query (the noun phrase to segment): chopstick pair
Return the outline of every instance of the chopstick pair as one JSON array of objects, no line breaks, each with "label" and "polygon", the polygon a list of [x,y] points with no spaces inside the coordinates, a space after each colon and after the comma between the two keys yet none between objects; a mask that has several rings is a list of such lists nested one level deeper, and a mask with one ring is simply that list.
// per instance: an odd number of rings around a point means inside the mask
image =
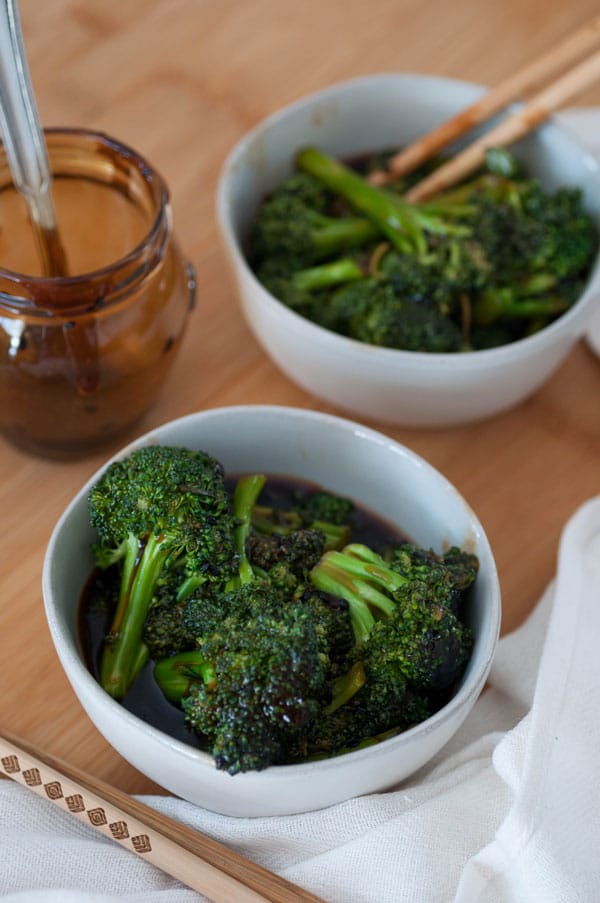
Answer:
[{"label": "chopstick pair", "polygon": [[[572,34],[554,48],[487,92],[477,101],[437,127],[391,158],[385,170],[378,170],[370,175],[370,182],[383,185],[412,171],[450,143],[501,110],[524,93],[539,87],[543,82],[600,43],[600,15]],[[417,202],[426,200],[438,192],[450,187],[483,164],[487,149],[509,145],[523,137],[548,118],[552,113],[600,78],[600,50],[597,50],[535,95],[520,109],[491,129],[404,194],[407,201]]]},{"label": "chopstick pair", "polygon": [[0,736],[0,776],[13,779],[123,846],[215,903],[325,903],[320,898],[245,858],[210,838],[169,818],[108,784],[53,756],[37,749],[29,743],[6,734]]}]

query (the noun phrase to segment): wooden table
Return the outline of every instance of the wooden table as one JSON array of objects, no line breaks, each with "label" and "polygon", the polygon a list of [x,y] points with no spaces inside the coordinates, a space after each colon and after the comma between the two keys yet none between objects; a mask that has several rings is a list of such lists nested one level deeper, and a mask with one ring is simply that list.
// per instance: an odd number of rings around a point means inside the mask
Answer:
[{"label": "wooden table", "polygon": [[[367,73],[401,70],[446,75],[493,84],[599,11],[595,0],[547,0],[454,0],[446,5],[432,0],[301,0],[86,0],[21,0],[22,21],[41,116],[45,125],[83,126],[104,130],[139,149],[161,170],[171,187],[176,229],[183,247],[198,269],[199,298],[179,360],[162,396],[143,425],[144,429],[198,409],[238,403],[272,403],[334,411],[292,384],[265,356],[240,317],[234,287],[220,249],[213,209],[216,180],[224,155],[239,137],[265,115],[296,98],[335,81]],[[477,511],[495,550],[503,589],[504,631],[514,628],[532,607],[554,574],[558,539],[564,523],[580,503],[600,491],[600,361],[581,343],[538,395],[507,414],[473,426],[435,431],[380,428],[427,458],[455,484]],[[161,792],[126,763],[104,742],[80,707],[55,656],[46,625],[41,596],[41,570],[45,547],[54,523],[73,494],[115,447],[75,463],[58,463],[25,456],[0,439],[0,688],[0,724],[130,792]],[[582,105],[600,103],[600,85],[580,98]]]}]

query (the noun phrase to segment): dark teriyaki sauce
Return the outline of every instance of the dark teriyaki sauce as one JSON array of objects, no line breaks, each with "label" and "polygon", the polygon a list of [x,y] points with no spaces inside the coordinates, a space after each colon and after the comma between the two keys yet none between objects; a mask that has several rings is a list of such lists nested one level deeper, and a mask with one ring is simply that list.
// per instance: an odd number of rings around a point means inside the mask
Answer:
[{"label": "dark teriyaki sauce", "polygon": [[[99,681],[103,640],[110,628],[118,587],[118,576],[114,568],[105,572],[95,569],[90,575],[83,588],[79,603],[79,639],[85,663],[94,678]],[[145,722],[178,740],[196,747],[202,747],[201,738],[187,727],[181,709],[166,700],[152,676],[154,664],[151,660],[144,668],[120,704]],[[383,554],[388,547],[407,541],[407,537],[400,532],[398,528],[363,507],[354,506],[351,519],[351,541],[364,543]],[[275,508],[286,509],[292,507],[295,493],[318,490],[322,487],[292,478],[269,477],[259,499],[260,504]],[[236,481],[234,476],[227,480],[228,488],[232,491]]]}]

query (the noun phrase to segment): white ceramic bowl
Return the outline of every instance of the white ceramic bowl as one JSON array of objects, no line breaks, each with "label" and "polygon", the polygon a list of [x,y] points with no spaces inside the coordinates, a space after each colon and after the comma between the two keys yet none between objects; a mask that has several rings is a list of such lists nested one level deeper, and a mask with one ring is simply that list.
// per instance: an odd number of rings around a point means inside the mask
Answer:
[{"label": "white ceramic bowl", "polygon": [[[589,316],[600,295],[600,268],[597,264],[584,293],[572,309],[540,333],[496,349],[457,354],[436,354],[402,351],[369,346],[326,330],[292,312],[262,287],[249,268],[244,255],[244,244],[261,199],[292,171],[295,154],[302,146],[313,145],[342,157],[406,144],[470,103],[482,92],[479,86],[443,78],[394,74],[367,77],[341,83],[297,102],[261,122],[236,145],[224,164],[217,192],[217,213],[224,244],[237,282],[242,310],[252,331],[276,364],[301,387],[347,411],[386,423],[410,426],[437,427],[480,419],[510,408],[536,391],[558,367],[578,339],[584,334]],[[587,207],[600,221],[600,176],[597,161],[556,124],[548,124],[513,148],[520,160],[549,188],[565,185],[582,186]]]},{"label": "white ceramic bowl", "polygon": [[324,761],[271,768],[232,776],[216,769],[210,756],[164,734],[127,711],[102,690],[84,665],[77,634],[78,597],[93,564],[89,546],[95,536],[88,522],[87,495],[100,470],[77,494],[56,525],[46,553],[43,575],[43,590],[48,623],[60,661],[82,706],[98,729],[123,757],[154,781],[183,798],[219,813],[241,816],[288,814],[319,808],[372,791],[381,790],[407,777],[438,752],[463,722],[482,689],[492,661],[500,624],[500,593],[494,559],[482,527],[467,503],[444,477],[416,454],[381,434],[347,420],[299,409],[263,406],[216,409],[194,414],[155,429],[124,449],[117,458],[146,443],[171,444],[203,449],[220,459],[229,473],[259,471],[308,479],[352,498],[399,526],[415,542],[439,551],[455,543],[478,554],[481,567],[469,604],[468,619],[475,633],[474,652],[454,698],[442,709],[420,725],[377,745]]}]

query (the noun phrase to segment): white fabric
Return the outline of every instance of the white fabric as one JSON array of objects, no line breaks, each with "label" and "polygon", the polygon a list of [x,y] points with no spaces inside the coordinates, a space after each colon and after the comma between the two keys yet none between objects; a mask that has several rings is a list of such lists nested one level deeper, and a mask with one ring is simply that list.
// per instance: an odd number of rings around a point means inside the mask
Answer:
[{"label": "white fabric", "polygon": [[[462,728],[433,762],[394,791],[359,798],[317,813],[250,820],[219,816],[173,798],[145,797],[147,803],[211,836],[333,903],[596,903],[600,898],[600,720],[597,702],[600,677],[600,496],[583,505],[570,520],[561,538],[557,576],[522,628],[500,640],[488,687]],[[16,783],[0,782],[0,900],[7,903],[189,903],[202,898]],[[573,112],[575,127],[600,121],[598,112]]]}]

